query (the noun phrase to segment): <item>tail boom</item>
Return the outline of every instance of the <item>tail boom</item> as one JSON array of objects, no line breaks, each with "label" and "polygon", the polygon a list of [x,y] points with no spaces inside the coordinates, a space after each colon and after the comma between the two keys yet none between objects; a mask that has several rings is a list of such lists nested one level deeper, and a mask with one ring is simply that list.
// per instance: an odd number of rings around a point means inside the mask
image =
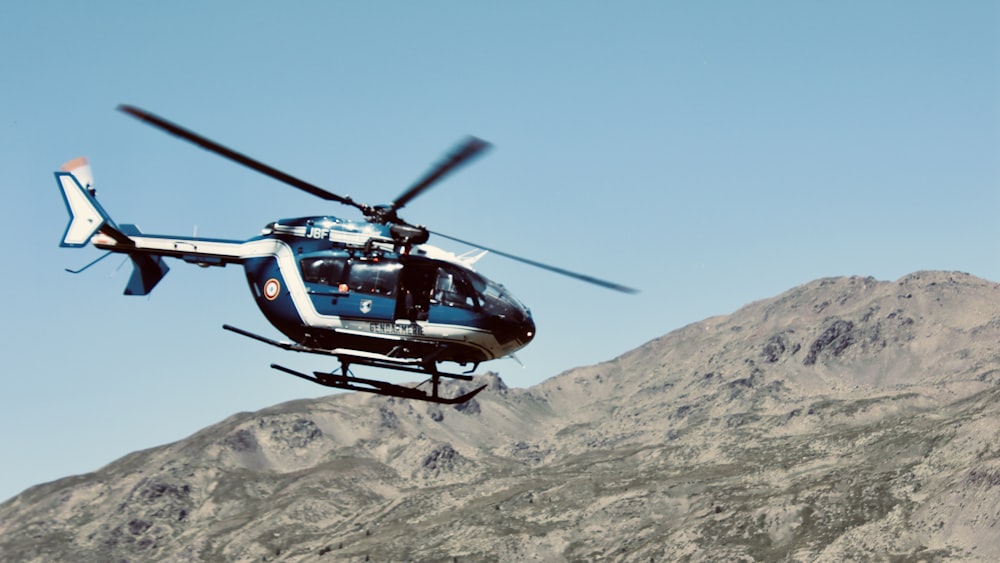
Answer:
[{"label": "tail boom", "polygon": [[91,243],[98,248],[112,252],[128,254],[135,268],[125,291],[126,295],[147,295],[169,270],[163,258],[174,257],[202,266],[224,266],[230,263],[242,262],[241,249],[242,241],[235,241],[152,235],[143,235],[135,225],[125,224],[117,225],[97,201],[89,165],[83,157],[65,164],[55,175],[70,217],[68,225],[59,246],[78,248]]}]

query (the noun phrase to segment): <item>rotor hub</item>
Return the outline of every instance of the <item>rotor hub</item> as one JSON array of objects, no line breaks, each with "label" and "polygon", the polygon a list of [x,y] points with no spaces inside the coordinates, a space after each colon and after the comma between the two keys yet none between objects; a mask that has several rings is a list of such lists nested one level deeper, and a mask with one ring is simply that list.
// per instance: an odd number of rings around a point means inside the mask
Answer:
[{"label": "rotor hub", "polygon": [[394,241],[405,246],[419,245],[426,243],[429,239],[429,232],[426,227],[410,225],[408,224],[399,223],[391,225],[390,230],[391,235]]}]

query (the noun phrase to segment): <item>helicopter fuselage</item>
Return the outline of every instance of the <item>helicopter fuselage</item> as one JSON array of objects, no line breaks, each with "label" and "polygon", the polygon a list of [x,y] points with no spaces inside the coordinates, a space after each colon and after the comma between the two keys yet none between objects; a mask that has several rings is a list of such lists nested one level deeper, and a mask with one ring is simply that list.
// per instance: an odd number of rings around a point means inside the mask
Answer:
[{"label": "helicopter fuselage", "polygon": [[269,322],[294,342],[313,349],[351,349],[400,358],[435,357],[437,361],[475,363],[508,356],[531,342],[536,330],[529,310],[503,287],[475,272],[465,260],[451,253],[429,245],[399,249],[385,225],[351,221],[329,216],[279,220],[266,226],[261,235],[243,242],[140,234],[133,226],[122,226],[131,241],[127,245],[101,232],[92,240],[98,248],[112,251],[174,257],[203,266],[223,266],[229,263],[242,263],[255,302]]}]

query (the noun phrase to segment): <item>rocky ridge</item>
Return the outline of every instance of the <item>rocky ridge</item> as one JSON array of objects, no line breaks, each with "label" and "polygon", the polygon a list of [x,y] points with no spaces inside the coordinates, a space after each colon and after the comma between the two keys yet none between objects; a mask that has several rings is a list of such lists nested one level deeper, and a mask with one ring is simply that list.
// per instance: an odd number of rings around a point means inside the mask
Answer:
[{"label": "rocky ridge", "polygon": [[691,324],[605,363],[571,370],[529,389],[509,389],[496,374],[478,377],[490,387],[468,404],[450,408],[352,393],[292,402],[253,413],[240,413],[179,442],[131,454],[95,472],[33,487],[0,506],[0,559],[23,561],[82,560],[262,561],[467,560],[664,560],[833,561],[872,559],[901,561],[1000,560],[1000,285],[964,273],[919,271],[891,283],[860,277],[820,279],[722,316]]}]

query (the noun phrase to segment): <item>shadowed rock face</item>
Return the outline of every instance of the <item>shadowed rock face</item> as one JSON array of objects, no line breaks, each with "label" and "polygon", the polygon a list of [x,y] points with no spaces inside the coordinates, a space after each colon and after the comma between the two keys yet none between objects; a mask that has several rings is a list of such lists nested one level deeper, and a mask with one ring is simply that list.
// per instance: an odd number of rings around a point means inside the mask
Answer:
[{"label": "shadowed rock face", "polygon": [[355,394],[291,402],[253,413],[239,413],[182,441],[129,455],[93,473],[36,486],[0,506],[0,561],[104,560],[377,561],[390,560],[761,560],[1000,560],[1000,286],[962,273],[920,272],[889,283],[858,277],[821,279],[726,315],[686,326],[604,364],[571,370],[530,389],[508,389],[495,374],[476,378],[490,387],[462,409]]}]

